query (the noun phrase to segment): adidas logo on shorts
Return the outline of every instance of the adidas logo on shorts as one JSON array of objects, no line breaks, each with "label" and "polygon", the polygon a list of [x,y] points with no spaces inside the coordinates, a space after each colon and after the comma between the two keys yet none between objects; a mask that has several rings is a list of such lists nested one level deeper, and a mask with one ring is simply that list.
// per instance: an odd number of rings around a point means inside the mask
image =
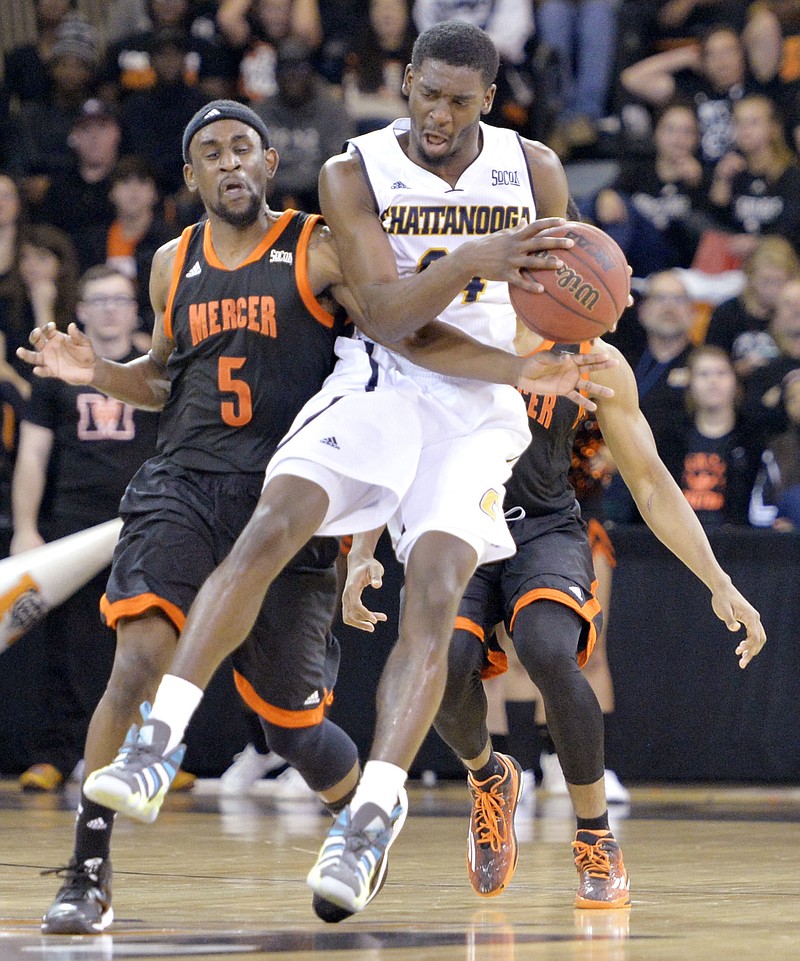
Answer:
[{"label": "adidas logo on shorts", "polygon": [[321,443],[331,447],[338,450],[340,449],[335,437],[332,436],[321,439]]}]

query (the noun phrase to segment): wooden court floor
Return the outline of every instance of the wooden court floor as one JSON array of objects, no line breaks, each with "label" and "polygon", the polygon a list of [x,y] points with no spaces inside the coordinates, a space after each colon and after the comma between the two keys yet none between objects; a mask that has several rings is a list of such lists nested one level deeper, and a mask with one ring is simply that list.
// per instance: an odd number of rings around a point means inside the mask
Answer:
[{"label": "wooden court floor", "polygon": [[314,803],[273,801],[267,796],[223,798],[201,781],[200,790],[169,798],[156,824],[147,826],[119,819],[114,832],[115,922],[106,934],[93,937],[42,937],[38,920],[58,888],[58,878],[40,876],[40,870],[65,863],[71,847],[75,786],[58,797],[22,795],[11,780],[0,782],[0,961],[102,961],[106,959],[231,958],[306,961],[682,961],[800,960],[800,789],[634,788],[631,804],[614,810],[611,823],[621,841],[632,880],[633,904],[629,911],[583,912],[572,910],[575,879],[570,848],[574,827],[569,802],[537,793],[516,818],[521,860],[512,887],[498,899],[481,900],[470,891],[464,868],[468,803],[465,786],[453,783],[430,788],[411,785],[410,818],[392,850],[388,884],[366,911],[339,925],[325,925],[312,914],[305,878],[329,822]]}]

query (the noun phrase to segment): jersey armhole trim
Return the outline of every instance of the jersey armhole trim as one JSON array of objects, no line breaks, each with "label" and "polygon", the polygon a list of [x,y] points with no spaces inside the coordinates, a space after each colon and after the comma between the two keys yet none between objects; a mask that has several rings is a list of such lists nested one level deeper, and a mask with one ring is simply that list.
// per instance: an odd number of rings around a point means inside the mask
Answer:
[{"label": "jersey armhole trim", "polygon": [[165,308],[163,320],[165,334],[169,339],[174,341],[172,314],[174,300],[181,274],[186,261],[186,256],[192,233],[197,225],[192,225],[184,229],[181,235],[174,260],[169,291]]},{"label": "jersey armhole trim", "polygon": [[536,215],[536,196],[530,164],[521,136],[517,132],[515,135],[517,139],[522,155],[528,177],[533,204],[534,218]]},{"label": "jersey armhole trim", "polygon": [[315,319],[328,329],[332,329],[334,325],[334,316],[324,308],[312,291],[308,276],[308,249],[313,229],[321,220],[320,215],[309,215],[301,230],[296,249],[295,275],[298,291],[305,306]]}]

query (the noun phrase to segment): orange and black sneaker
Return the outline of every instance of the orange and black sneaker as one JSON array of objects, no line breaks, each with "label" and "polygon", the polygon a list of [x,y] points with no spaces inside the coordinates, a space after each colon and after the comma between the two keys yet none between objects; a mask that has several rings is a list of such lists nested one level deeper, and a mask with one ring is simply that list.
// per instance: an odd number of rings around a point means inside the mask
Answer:
[{"label": "orange and black sneaker", "polygon": [[514,824],[514,815],[522,790],[522,769],[514,758],[499,753],[495,754],[504,769],[502,774],[494,775],[479,783],[468,773],[468,783],[472,798],[472,806],[467,853],[467,869],[471,887],[481,897],[494,897],[503,892],[513,878],[518,858],[518,850]]},{"label": "orange and black sneaker", "polygon": [[572,844],[575,865],[580,879],[574,907],[585,909],[615,909],[630,907],[630,882],[623,861],[620,845],[609,831],[579,830]]},{"label": "orange and black sneaker", "polygon": [[187,771],[182,768],[178,768],[175,776],[170,786],[170,791],[174,793],[177,792],[183,792],[191,790],[194,786],[197,779],[197,776]]},{"label": "orange and black sneaker", "polygon": [[56,767],[49,763],[37,763],[28,768],[20,777],[18,782],[23,791],[30,792],[53,792],[63,787],[64,783],[64,776]]}]

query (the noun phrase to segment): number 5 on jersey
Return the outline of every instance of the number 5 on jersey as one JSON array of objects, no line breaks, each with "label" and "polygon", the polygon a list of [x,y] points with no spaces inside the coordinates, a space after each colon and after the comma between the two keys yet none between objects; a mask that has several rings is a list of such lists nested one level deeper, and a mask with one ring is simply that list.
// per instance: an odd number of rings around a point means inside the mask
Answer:
[{"label": "number 5 on jersey", "polygon": [[252,397],[249,385],[244,380],[236,378],[235,374],[244,367],[247,358],[241,357],[220,357],[218,365],[218,387],[221,393],[232,393],[236,399],[232,401],[221,401],[220,411],[223,422],[230,427],[241,427],[247,424],[252,418]]}]

